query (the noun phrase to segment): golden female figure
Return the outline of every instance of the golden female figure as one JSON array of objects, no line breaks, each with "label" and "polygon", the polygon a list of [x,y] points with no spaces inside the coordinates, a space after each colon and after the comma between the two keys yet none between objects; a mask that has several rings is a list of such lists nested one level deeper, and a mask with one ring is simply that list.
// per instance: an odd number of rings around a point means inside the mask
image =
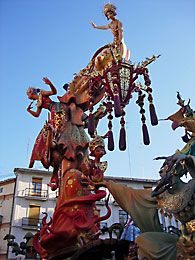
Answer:
[{"label": "golden female figure", "polygon": [[[126,54],[126,47],[124,43],[123,34],[123,24],[117,19],[116,18],[116,8],[114,5],[110,4],[105,4],[104,9],[104,14],[108,20],[112,20],[111,21],[108,25],[98,26],[96,26],[91,20],[91,24],[94,28],[103,30],[110,29],[114,37],[114,42],[110,45],[114,48],[114,53],[119,60],[125,58]],[[111,51],[107,48],[106,48],[98,55],[96,63],[96,68],[99,70],[103,69],[106,65],[108,63],[112,61],[113,59]],[[129,59],[129,58],[130,57],[126,58]]]}]

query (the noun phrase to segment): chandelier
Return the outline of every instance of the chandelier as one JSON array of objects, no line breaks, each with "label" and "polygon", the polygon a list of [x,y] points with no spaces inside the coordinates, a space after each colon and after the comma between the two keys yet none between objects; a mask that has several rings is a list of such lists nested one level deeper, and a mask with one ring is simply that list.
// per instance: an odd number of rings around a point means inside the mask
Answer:
[{"label": "chandelier", "polygon": [[[140,109],[139,111],[141,115],[143,137],[143,141],[145,145],[150,145],[150,140],[148,131],[145,120],[146,121],[144,105],[144,99],[147,93],[149,103],[149,107],[151,124],[154,126],[158,124],[158,121],[153,102],[151,83],[148,72],[146,66],[161,56],[152,55],[154,56],[152,58],[148,58],[143,62],[137,65],[126,62],[114,60],[112,62],[109,66],[100,73],[90,73],[89,82],[89,110],[88,129],[88,133],[93,137],[95,130],[95,123],[94,118],[92,113],[94,104],[93,101],[94,101],[93,97],[96,91],[101,88],[105,88],[105,96],[104,103],[106,107],[106,111],[108,114],[108,130],[107,134],[108,140],[108,148],[110,151],[114,150],[114,145],[112,127],[112,120],[113,118],[112,113],[113,109],[115,117],[120,117],[120,123],[121,125],[119,141],[119,149],[123,151],[126,149],[126,142],[125,119],[125,113],[124,108],[128,105],[133,93],[138,93],[138,98],[136,102]],[[144,80],[144,86],[140,83],[135,82],[141,75]]]}]

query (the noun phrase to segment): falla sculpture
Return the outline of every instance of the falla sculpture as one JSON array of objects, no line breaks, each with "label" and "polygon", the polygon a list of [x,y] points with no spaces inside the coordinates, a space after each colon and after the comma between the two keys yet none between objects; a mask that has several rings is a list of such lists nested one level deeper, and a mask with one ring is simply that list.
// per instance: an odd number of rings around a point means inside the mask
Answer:
[{"label": "falla sculpture", "polygon": [[[175,113],[166,119],[173,121],[172,125],[173,131],[178,127],[183,127],[188,134],[188,138],[186,145],[180,150],[169,156],[163,156],[155,158],[155,160],[165,160],[159,172],[161,177],[156,187],[152,192],[142,189],[138,190],[111,181],[101,182],[111,193],[116,201],[132,218],[136,225],[141,230],[141,234],[135,240],[138,246],[138,251],[139,259],[147,259],[151,260],[155,259],[168,260],[190,260],[194,259],[195,251],[195,111],[190,107],[189,102],[185,105],[178,92],[178,104],[182,107]],[[177,233],[170,233],[163,230],[158,213],[159,209],[164,218],[166,215],[170,220],[174,218],[177,224],[180,220],[181,226]],[[181,178],[187,174],[188,172],[191,180],[184,182]],[[186,143],[186,138],[183,139]]]},{"label": "falla sculpture", "polygon": [[[119,147],[122,151],[126,149],[125,116],[125,110],[134,92],[138,94],[137,104],[140,108],[144,144],[149,145],[150,141],[146,123],[144,104],[145,92],[148,96],[151,124],[157,125],[158,121],[153,102],[151,83],[147,66],[160,57],[155,55],[136,65],[129,60],[130,51],[126,49],[123,38],[123,27],[121,22],[116,19],[116,7],[111,4],[105,4],[104,9],[105,17],[112,22],[105,26],[97,26],[91,21],[93,27],[99,29],[111,29],[115,40],[96,51],[88,66],[80,71],[73,79],[71,83],[65,86],[66,90],[65,94],[58,98],[59,102],[55,102],[49,97],[57,94],[56,88],[48,78],[43,78],[44,83],[49,86],[50,90],[37,89],[31,86],[27,91],[27,96],[32,101],[26,110],[34,117],[39,116],[43,108],[49,111],[48,119],[37,136],[30,161],[29,168],[33,167],[35,161],[40,161],[45,168],[53,167],[53,174],[49,184],[52,190],[60,189],[53,217],[49,221],[46,214],[42,221],[41,231],[34,236],[34,247],[41,256],[51,259],[66,259],[58,257],[61,252],[66,252],[68,257],[78,249],[94,241],[98,241],[99,237],[98,228],[100,221],[107,219],[111,213],[107,200],[105,206],[108,212],[103,216],[99,216],[95,203],[106,196],[105,190],[101,190],[105,170],[108,162],[101,162],[101,158],[105,153],[104,139],[108,139],[108,150],[113,152],[114,148],[112,125],[113,116],[121,118],[120,122],[121,126],[119,141]],[[103,137],[98,135],[98,122],[107,115],[108,121],[108,130]],[[32,107],[33,100],[37,101],[36,112]],[[142,76],[144,80],[144,85],[136,81]],[[100,103],[99,107],[94,113],[94,106]],[[88,156],[88,147],[91,152]],[[84,129],[88,129],[88,135]]]}]

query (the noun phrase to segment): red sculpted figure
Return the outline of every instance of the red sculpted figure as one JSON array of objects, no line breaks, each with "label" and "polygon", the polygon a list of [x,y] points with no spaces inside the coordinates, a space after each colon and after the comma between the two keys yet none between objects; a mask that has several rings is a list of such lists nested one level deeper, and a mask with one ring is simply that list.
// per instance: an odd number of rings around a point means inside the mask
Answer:
[{"label": "red sculpted figure", "polygon": [[82,171],[87,177],[88,175],[90,179],[94,182],[99,182],[103,181],[103,175],[107,168],[107,161],[101,162],[100,159],[106,154],[104,140],[102,137],[97,135],[89,144],[90,156],[95,157],[95,159],[86,158],[85,162],[81,165]]},{"label": "red sculpted figure", "polygon": [[40,115],[42,108],[47,109],[51,112],[51,120],[46,124],[40,132],[35,142],[29,166],[32,169],[35,160],[42,162],[43,166],[47,169],[50,165],[54,167],[54,172],[49,185],[50,185],[53,191],[59,186],[58,173],[59,168],[63,168],[63,172],[72,167],[77,168],[78,167],[77,163],[81,161],[85,157],[85,153],[87,153],[88,142],[88,138],[84,131],[83,122],[85,116],[82,109],[75,104],[75,96],[68,91],[64,96],[63,102],[55,102],[51,100],[49,96],[58,93],[53,85],[47,78],[43,78],[44,82],[50,86],[51,91],[40,90],[30,87],[27,92],[28,98],[32,100],[37,100],[37,110],[32,112],[32,101],[26,110],[36,118]]}]

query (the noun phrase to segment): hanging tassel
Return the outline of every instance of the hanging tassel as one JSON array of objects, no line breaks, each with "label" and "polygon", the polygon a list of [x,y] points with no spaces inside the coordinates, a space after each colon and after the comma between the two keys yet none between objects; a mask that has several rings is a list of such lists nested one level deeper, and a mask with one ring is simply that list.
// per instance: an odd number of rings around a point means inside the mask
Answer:
[{"label": "hanging tassel", "polygon": [[153,104],[153,98],[151,93],[152,91],[152,89],[148,87],[147,89],[148,93],[149,109],[150,113],[150,117],[151,123],[153,126],[158,125],[158,119],[156,113],[155,108]]},{"label": "hanging tassel", "polygon": [[108,138],[108,149],[109,151],[113,151],[114,149],[114,144],[113,133],[110,129],[107,134]]},{"label": "hanging tassel", "polygon": [[126,132],[124,127],[123,126],[120,130],[120,134],[119,145],[119,149],[122,151],[126,150]]},{"label": "hanging tassel", "polygon": [[150,113],[150,117],[152,126],[158,125],[158,119],[156,113],[155,108],[153,104],[154,103],[150,103],[149,107]]},{"label": "hanging tassel", "polygon": [[143,141],[145,145],[149,145],[150,143],[150,141],[147,127],[145,123],[142,125],[143,137]]},{"label": "hanging tassel", "polygon": [[123,114],[122,113],[120,105],[120,101],[119,96],[118,94],[114,94],[114,107],[115,117],[119,117]]},{"label": "hanging tassel", "polygon": [[95,124],[94,115],[91,113],[90,112],[88,119],[88,132],[90,135],[94,135],[95,129]]},{"label": "hanging tassel", "polygon": [[108,149],[109,151],[113,151],[114,149],[114,142],[112,128],[112,121],[113,117],[112,114],[113,106],[112,102],[110,102],[111,97],[109,95],[108,97],[108,101],[106,105],[106,108],[108,112],[108,117],[107,117],[109,122],[108,123],[108,129],[109,129],[107,133],[108,141]]},{"label": "hanging tassel", "polygon": [[151,81],[148,74],[148,69],[146,68],[144,68],[144,72],[143,73],[145,84],[146,86],[150,86],[151,85]]},{"label": "hanging tassel", "polygon": [[121,108],[122,116],[120,121],[121,127],[120,131],[119,144],[119,149],[122,151],[126,150],[126,132],[124,127],[125,123],[125,118],[124,120],[125,115],[124,106],[121,106]]},{"label": "hanging tassel", "polygon": [[[145,123],[146,119],[145,115],[145,111],[143,107],[144,106],[144,102],[145,94],[142,94],[142,91],[139,91],[138,96],[138,100],[136,102],[140,107],[140,113],[142,116],[141,115],[142,127],[143,137],[143,141],[145,145],[149,145],[150,143],[149,135],[148,132],[147,127]],[[150,98],[149,101],[151,101]]]},{"label": "hanging tassel", "polygon": [[92,114],[94,102],[94,98],[92,97],[94,97],[93,88],[93,83],[90,79],[89,84],[89,88],[88,93],[90,97],[89,100],[89,110],[88,125],[88,132],[90,136],[91,134],[91,137],[94,136],[95,130],[95,122],[94,115]]}]

